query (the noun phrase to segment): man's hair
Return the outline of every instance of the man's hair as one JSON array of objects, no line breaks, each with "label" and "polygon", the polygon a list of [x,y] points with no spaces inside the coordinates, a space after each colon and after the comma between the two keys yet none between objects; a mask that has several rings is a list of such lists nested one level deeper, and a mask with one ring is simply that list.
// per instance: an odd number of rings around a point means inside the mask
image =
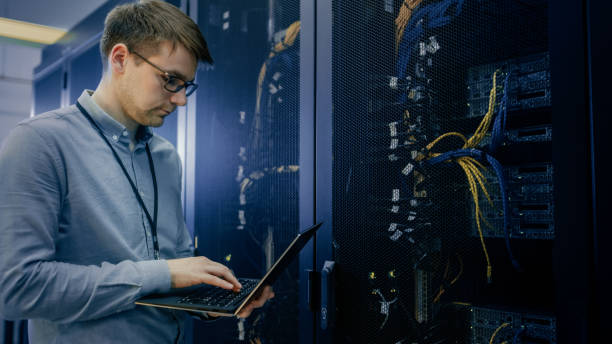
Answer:
[{"label": "man's hair", "polygon": [[104,68],[106,70],[107,59],[113,46],[119,43],[123,43],[131,50],[135,50],[145,54],[156,50],[162,41],[171,41],[174,50],[177,43],[182,45],[200,61],[212,64],[213,60],[208,50],[207,44],[197,25],[186,15],[176,7],[163,1],[153,0],[144,0],[139,2],[121,5],[114,8],[107,16],[105,20],[104,31],[100,43],[100,47]]}]

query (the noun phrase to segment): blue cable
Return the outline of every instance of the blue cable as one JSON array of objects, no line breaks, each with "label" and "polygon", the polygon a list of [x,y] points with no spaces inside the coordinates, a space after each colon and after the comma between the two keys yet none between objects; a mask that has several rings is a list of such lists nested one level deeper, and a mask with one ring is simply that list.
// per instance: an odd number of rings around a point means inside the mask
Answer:
[{"label": "blue cable", "polygon": [[506,186],[502,165],[492,156],[486,153],[486,158],[489,163],[493,168],[497,176],[500,187],[501,197],[502,197],[503,211],[504,214],[503,219],[503,224],[505,235],[504,239],[505,239],[506,248],[510,259],[513,266],[517,271],[522,271],[522,270],[517,260],[514,258],[510,244],[510,235],[509,231],[510,219],[510,212],[506,190]]},{"label": "blue cable", "polygon": [[[410,19],[403,35],[398,51],[398,60],[396,66],[396,74],[399,79],[404,79],[411,61],[412,55],[412,50],[418,45],[418,41],[422,36],[426,30],[441,27],[450,23],[452,19],[460,14],[464,0],[442,0],[442,1],[422,7],[415,12]],[[405,103],[407,96],[405,92],[400,95],[400,103]],[[450,10],[454,4],[454,12],[446,13]]]},{"label": "blue cable", "polygon": [[471,157],[481,161],[485,158],[492,167],[499,181],[503,207],[503,226],[505,234],[505,242],[507,251],[513,267],[518,271],[522,271],[522,270],[518,262],[514,257],[510,244],[510,235],[509,231],[510,217],[510,211],[506,191],[506,185],[503,173],[502,165],[491,155],[477,149],[472,148],[470,149],[459,149],[446,152],[432,158],[427,161],[430,165],[435,165],[441,162],[454,159],[465,156]]},{"label": "blue cable", "polygon": [[508,84],[510,73],[508,73],[504,80],[503,86],[504,90],[502,98],[499,106],[498,113],[495,119],[492,129],[491,141],[489,145],[488,151],[491,153],[495,152],[501,145],[504,139],[507,117],[507,106]]},{"label": "blue cable", "polygon": [[516,332],[513,338],[512,344],[517,344],[518,342],[518,338],[525,332],[526,328],[525,326],[522,326],[520,330]]}]

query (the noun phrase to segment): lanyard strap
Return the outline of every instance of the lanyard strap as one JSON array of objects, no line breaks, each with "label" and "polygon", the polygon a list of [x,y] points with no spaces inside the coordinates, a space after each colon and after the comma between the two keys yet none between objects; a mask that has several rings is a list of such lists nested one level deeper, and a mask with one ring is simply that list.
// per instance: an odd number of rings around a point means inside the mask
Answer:
[{"label": "lanyard strap", "polygon": [[102,131],[87,111],[83,107],[77,100],[76,106],[81,112],[92,124],[111,150],[116,160],[120,166],[124,174],[129,182],[136,197],[141,206],[144,211],[151,228],[154,250],[154,258],[159,260],[159,247],[157,235],[158,196],[158,189],[154,166],[153,160],[151,154],[148,143],[146,145],[146,151],[153,182],[154,190],[154,218],[152,218],[145,205],[133,181],[115,150]]}]

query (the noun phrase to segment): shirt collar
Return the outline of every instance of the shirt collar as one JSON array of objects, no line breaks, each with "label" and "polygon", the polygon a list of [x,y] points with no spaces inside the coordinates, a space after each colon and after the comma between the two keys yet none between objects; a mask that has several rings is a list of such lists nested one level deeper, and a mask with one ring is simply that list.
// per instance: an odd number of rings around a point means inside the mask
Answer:
[{"label": "shirt collar", "polygon": [[[82,107],[88,112],[104,133],[107,136],[115,142],[120,142],[129,145],[129,136],[126,127],[104,111],[92,98],[93,92],[92,90],[84,90],[78,100]],[[138,133],[136,135],[136,145],[143,145],[147,143],[151,140],[153,133],[150,127],[141,125],[138,129]]]}]

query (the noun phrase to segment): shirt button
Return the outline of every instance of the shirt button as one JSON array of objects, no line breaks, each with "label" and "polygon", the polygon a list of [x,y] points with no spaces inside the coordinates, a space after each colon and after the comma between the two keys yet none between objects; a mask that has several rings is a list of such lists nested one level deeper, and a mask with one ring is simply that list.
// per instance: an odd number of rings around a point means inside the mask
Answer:
[{"label": "shirt button", "polygon": [[122,135],[124,136],[128,136],[128,135],[127,131],[123,131]]},{"label": "shirt button", "polygon": [[118,140],[118,136],[117,135],[113,135],[112,138],[115,142],[116,141]]},{"label": "shirt button", "polygon": [[139,192],[142,198],[143,196],[144,198],[144,192],[140,191]]}]

